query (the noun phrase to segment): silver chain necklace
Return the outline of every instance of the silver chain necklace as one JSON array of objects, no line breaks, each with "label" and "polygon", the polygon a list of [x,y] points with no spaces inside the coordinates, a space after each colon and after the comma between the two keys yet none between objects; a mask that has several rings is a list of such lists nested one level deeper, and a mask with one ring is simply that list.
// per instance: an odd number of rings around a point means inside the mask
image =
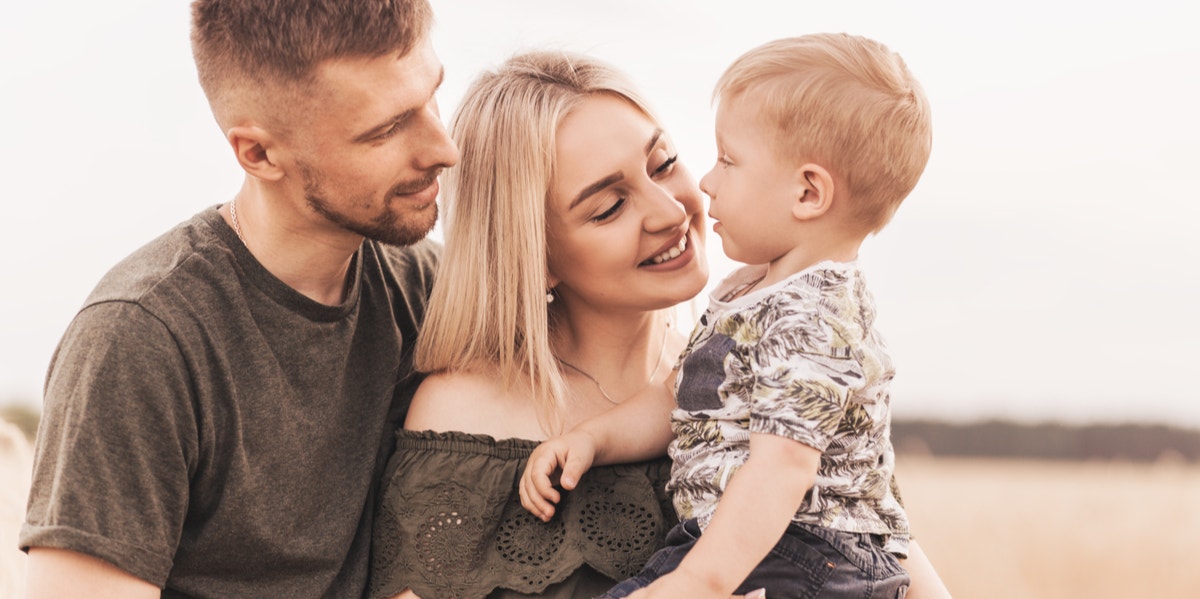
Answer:
[{"label": "silver chain necklace", "polygon": [[236,209],[236,198],[229,204],[229,211],[233,229],[241,242],[246,246],[246,243],[239,222]]},{"label": "silver chain necklace", "polygon": [[[560,358],[556,358],[562,365],[578,373],[592,382],[606,400],[615,405],[620,403],[611,397],[596,378],[580,368]],[[657,362],[646,383],[642,388],[643,389],[651,384],[661,366],[662,361],[665,354],[665,345],[670,327],[670,321],[666,322]]]}]

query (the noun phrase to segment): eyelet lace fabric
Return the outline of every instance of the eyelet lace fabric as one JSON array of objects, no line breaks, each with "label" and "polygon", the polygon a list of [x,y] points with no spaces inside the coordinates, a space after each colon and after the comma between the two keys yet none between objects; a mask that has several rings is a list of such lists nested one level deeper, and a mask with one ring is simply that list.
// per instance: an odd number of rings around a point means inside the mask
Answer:
[{"label": "eyelet lace fabric", "polygon": [[536,442],[516,439],[495,440],[488,436],[403,430],[397,433],[397,449],[385,473],[374,537],[371,586],[371,597],[388,597],[409,588],[422,598],[483,598],[500,588],[537,595],[586,566],[617,582],[639,572],[647,559],[662,546],[665,534],[676,522],[664,486],[669,477],[670,460],[591,468],[577,489],[566,494],[553,519],[546,524],[534,518],[520,505],[517,483]]}]

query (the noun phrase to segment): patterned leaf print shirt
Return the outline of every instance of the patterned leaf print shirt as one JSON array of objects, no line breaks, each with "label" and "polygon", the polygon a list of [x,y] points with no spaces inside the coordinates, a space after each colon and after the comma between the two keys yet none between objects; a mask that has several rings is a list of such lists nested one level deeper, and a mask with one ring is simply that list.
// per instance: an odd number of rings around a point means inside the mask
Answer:
[{"label": "patterned leaf print shirt", "polygon": [[908,522],[893,483],[894,454],[890,439],[890,382],[895,373],[883,340],[874,328],[875,306],[856,263],[834,263],[827,260],[774,285],[728,301],[724,301],[765,275],[765,266],[747,266],[733,273],[717,287],[680,360],[676,389],[677,408],[672,415],[675,438],[669,449],[674,464],[669,488],[680,519],[695,518],[706,527],[730,478],[748,458],[750,433],[766,433],[789,438],[822,451],[816,482],[792,521],[851,532],[880,534],[888,537],[885,548],[901,555],[907,554]]}]

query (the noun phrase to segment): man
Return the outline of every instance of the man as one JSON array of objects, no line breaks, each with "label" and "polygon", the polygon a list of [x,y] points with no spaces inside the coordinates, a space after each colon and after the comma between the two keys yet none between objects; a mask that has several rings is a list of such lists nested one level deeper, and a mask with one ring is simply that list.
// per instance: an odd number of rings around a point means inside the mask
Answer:
[{"label": "man", "polygon": [[359,597],[366,585],[374,488],[415,384],[410,358],[440,248],[424,238],[436,220],[437,175],[459,158],[443,127],[434,98],[443,70],[428,38],[432,12],[425,0],[197,0],[193,5],[193,48],[199,76],[217,121],[247,176],[232,202],[205,210],[131,255],[103,278],[65,333],[49,369],[28,516],[19,541],[29,552],[29,597]]}]

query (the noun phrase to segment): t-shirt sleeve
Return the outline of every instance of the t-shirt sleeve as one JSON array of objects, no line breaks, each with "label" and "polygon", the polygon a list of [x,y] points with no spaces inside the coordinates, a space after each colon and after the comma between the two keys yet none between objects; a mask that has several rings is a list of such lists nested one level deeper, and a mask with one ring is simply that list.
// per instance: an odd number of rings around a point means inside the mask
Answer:
[{"label": "t-shirt sleeve", "polygon": [[773,434],[794,440],[824,452],[842,422],[854,382],[861,380],[856,361],[852,359],[842,340],[824,320],[815,314],[795,313],[784,315],[766,325],[760,340],[752,352],[751,358],[755,381],[752,391],[749,432]]},{"label": "t-shirt sleeve", "polygon": [[196,431],[187,366],[174,339],[162,322],[134,303],[108,302],[85,307],[70,325],[55,354],[47,380],[27,518],[20,536],[20,548],[47,547],[67,549],[101,558],[134,575],[162,587],[166,582],[187,512],[189,469],[196,452]]}]

